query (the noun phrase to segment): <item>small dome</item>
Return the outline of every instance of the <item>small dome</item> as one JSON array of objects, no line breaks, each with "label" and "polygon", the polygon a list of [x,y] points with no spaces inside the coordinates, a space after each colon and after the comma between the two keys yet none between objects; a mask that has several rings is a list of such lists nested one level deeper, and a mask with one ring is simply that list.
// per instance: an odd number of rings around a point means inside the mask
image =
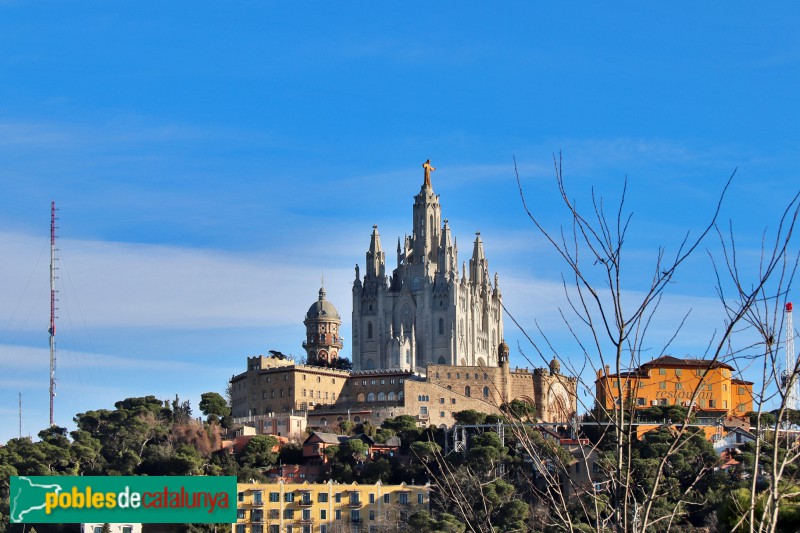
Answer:
[{"label": "small dome", "polygon": [[319,297],[318,301],[311,305],[306,314],[306,319],[313,319],[324,318],[340,320],[339,314],[334,305],[325,299],[326,292],[325,292],[324,287],[319,290]]},{"label": "small dome", "polygon": [[509,358],[510,350],[508,344],[502,339],[501,342],[498,346],[498,356],[500,362],[508,362]]},{"label": "small dome", "polygon": [[554,357],[551,361],[549,365],[550,370],[551,374],[560,374],[560,364],[558,360]]}]

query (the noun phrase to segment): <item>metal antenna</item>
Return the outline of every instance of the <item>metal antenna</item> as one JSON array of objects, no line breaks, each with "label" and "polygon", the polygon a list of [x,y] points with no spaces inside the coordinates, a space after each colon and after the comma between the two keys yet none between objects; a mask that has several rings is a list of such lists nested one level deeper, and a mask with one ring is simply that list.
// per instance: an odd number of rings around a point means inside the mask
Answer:
[{"label": "metal antenna", "polygon": [[799,401],[797,372],[797,357],[794,350],[794,332],[792,316],[793,304],[790,302],[785,305],[786,315],[786,327],[787,331],[786,335],[785,358],[785,406],[790,409],[797,410]]},{"label": "metal antenna", "polygon": [[56,327],[55,323],[56,315],[56,291],[55,287],[56,273],[57,269],[55,265],[56,259],[56,209],[55,202],[51,202],[51,214],[50,237],[51,242],[50,251],[50,291],[51,295],[50,302],[50,327],[49,331],[50,339],[50,372],[49,395],[49,419],[51,427],[55,425],[54,416],[54,403],[56,383],[55,375],[56,367],[56,350],[55,341]]}]

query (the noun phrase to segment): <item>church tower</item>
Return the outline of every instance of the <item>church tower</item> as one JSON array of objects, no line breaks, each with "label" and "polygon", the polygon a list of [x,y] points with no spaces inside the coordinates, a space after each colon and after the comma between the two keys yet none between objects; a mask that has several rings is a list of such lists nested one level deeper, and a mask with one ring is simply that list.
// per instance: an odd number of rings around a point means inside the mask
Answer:
[{"label": "church tower", "polygon": [[480,234],[476,234],[468,275],[465,263],[460,277],[458,270],[458,246],[446,219],[442,223],[439,196],[434,193],[430,173],[435,170],[428,159],[423,165],[424,180],[419,192],[414,198],[412,233],[397,241],[397,264],[390,278],[386,274],[386,262],[377,226],[373,226],[363,279],[357,264],[353,290],[353,370],[387,369],[408,370],[422,374],[429,363],[457,365],[475,365],[498,366],[498,347],[503,337],[501,294],[496,273],[492,284]]},{"label": "church tower", "polygon": [[319,291],[318,301],[311,305],[306,315],[304,322],[306,329],[306,340],[302,345],[306,351],[308,364],[324,366],[331,366],[338,358],[339,352],[343,346],[343,339],[340,335],[341,320],[338,312],[333,304],[325,299],[326,293],[323,286]]}]

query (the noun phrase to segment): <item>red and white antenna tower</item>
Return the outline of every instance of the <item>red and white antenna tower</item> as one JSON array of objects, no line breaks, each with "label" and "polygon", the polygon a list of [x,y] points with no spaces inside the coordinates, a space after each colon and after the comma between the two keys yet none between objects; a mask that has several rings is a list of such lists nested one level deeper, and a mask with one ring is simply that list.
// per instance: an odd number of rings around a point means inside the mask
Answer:
[{"label": "red and white antenna tower", "polygon": [[55,342],[56,326],[55,322],[56,316],[56,291],[55,287],[56,273],[56,228],[56,209],[55,202],[51,202],[51,214],[50,237],[51,242],[50,251],[50,329],[49,327],[50,365],[49,400],[49,420],[51,426],[55,425],[54,416],[54,403],[56,383],[55,375],[56,367],[56,349]]},{"label": "red and white antenna tower", "polygon": [[786,315],[786,325],[787,331],[785,351],[785,369],[784,373],[785,401],[785,406],[790,409],[798,410],[800,401],[800,396],[796,372],[797,366],[797,359],[794,348],[794,332],[792,316],[793,304],[790,302],[785,305]]}]

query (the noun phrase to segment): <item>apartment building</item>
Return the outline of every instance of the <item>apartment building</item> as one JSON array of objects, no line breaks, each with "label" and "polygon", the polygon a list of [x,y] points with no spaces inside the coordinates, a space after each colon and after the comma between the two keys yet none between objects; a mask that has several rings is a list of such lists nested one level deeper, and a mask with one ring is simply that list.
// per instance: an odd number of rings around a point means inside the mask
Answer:
[{"label": "apartment building", "polygon": [[327,483],[317,484],[301,483],[288,483],[280,480],[276,483],[242,483],[238,484],[237,521],[233,526],[233,533],[328,533],[349,532],[380,533],[400,530],[411,513],[420,510],[430,510],[430,486],[401,485],[384,485],[379,482],[373,485]]}]

